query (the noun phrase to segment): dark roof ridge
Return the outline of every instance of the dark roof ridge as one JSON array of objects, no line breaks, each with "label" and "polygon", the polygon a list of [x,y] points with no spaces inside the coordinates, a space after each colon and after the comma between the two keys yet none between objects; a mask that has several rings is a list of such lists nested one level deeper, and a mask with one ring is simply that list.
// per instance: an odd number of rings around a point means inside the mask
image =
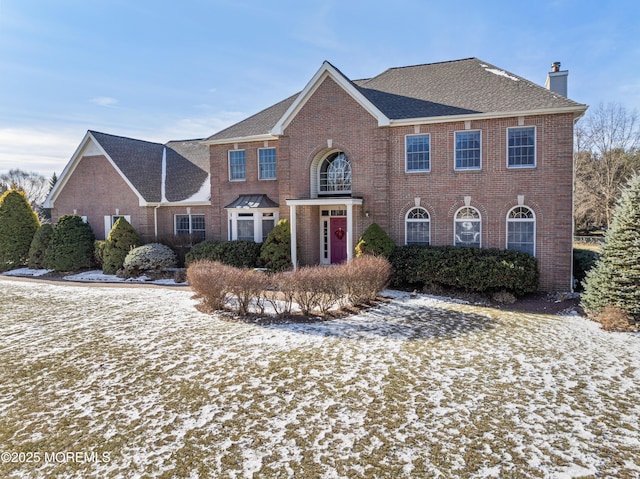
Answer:
[{"label": "dark roof ridge", "polygon": [[145,143],[155,145],[165,146],[163,145],[165,144],[161,143],[138,139],[120,135],[116,135],[108,133],[101,132],[94,130],[88,130],[91,134],[95,134],[107,136],[112,138],[116,138]]}]

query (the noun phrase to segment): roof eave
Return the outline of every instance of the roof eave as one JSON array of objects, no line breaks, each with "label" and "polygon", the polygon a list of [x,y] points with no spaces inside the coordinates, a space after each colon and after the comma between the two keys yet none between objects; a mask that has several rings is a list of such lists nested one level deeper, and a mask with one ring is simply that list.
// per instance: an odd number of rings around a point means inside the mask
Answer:
[{"label": "roof eave", "polygon": [[278,140],[279,138],[278,136],[271,134],[261,134],[259,135],[253,135],[241,137],[237,137],[217,139],[206,140],[201,142],[203,144],[208,146],[235,143],[243,143],[259,141],[263,141]]},{"label": "roof eave", "polygon": [[400,119],[392,119],[389,126],[401,126],[421,124],[426,124],[447,123],[463,121],[480,120],[500,118],[543,115],[572,113],[575,119],[582,117],[589,106],[580,104],[575,106],[550,108],[531,110],[474,113],[468,114],[427,117]]},{"label": "roof eave", "polygon": [[390,121],[388,117],[359,91],[354,84],[350,81],[330,63],[325,61],[320,68],[274,126],[270,133],[273,135],[283,135],[286,128],[326,78],[331,78],[340,86],[370,114],[377,120],[379,126],[390,126]]}]

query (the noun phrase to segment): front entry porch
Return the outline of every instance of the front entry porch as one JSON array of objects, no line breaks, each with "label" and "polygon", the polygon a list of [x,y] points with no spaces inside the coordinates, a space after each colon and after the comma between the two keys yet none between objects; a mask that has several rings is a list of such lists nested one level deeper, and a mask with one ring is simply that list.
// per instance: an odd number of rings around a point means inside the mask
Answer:
[{"label": "front entry porch", "polygon": [[286,203],[290,209],[291,243],[291,256],[294,269],[298,268],[297,245],[297,206],[311,206],[320,208],[321,223],[319,243],[320,247],[320,264],[333,264],[351,260],[355,246],[353,233],[354,229],[353,213],[355,205],[362,205],[363,199],[355,197],[318,197],[320,198],[294,199],[287,199]]}]

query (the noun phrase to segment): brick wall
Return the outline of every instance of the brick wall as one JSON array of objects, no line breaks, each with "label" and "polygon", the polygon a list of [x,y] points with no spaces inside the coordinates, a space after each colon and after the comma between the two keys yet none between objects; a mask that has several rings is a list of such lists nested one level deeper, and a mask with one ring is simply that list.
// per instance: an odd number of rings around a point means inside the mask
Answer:
[{"label": "brick wall", "polygon": [[[571,286],[572,196],[572,169],[573,117],[567,114],[484,120],[403,127],[378,127],[376,120],[331,79],[327,77],[300,110],[278,141],[241,143],[236,147],[246,150],[247,180],[242,182],[228,182],[228,152],[235,144],[211,146],[212,198],[214,230],[223,238],[227,237],[227,215],[224,206],[243,194],[266,194],[280,204],[280,218],[289,218],[289,209],[284,202],[288,198],[310,198],[310,172],[313,161],[333,150],[342,150],[352,162],[352,195],[363,197],[363,207],[354,207],[354,241],[372,221],[380,224],[399,245],[405,242],[405,215],[415,204],[415,198],[420,198],[420,205],[427,209],[431,218],[431,242],[435,245],[454,244],[454,214],[465,205],[465,197],[470,197],[470,204],[482,215],[482,247],[506,248],[506,218],[510,209],[518,205],[518,197],[524,197],[523,205],[532,209],[536,216],[536,253],[541,271],[541,289],[546,290],[568,290]],[[507,169],[507,127],[536,126],[536,168]],[[319,207],[298,207],[298,238],[301,264],[318,264],[320,255]],[[455,171],[454,166],[454,133],[468,128],[482,130],[482,168],[478,171]],[[429,132],[431,144],[430,173],[405,173],[405,135]],[[277,146],[277,181],[258,181],[257,176],[257,148]]]}]

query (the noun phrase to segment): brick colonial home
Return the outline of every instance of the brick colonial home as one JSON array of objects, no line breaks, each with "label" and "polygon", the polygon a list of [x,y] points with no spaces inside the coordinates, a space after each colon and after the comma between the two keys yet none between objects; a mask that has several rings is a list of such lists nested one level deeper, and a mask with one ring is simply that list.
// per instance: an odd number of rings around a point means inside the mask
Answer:
[{"label": "brick colonial home", "polygon": [[545,88],[473,57],[462,60],[389,69],[370,79],[352,80],[326,61],[300,92],[204,140],[170,142],[164,145],[88,131],[47,200],[54,217],[74,213],[86,217],[99,238],[106,235],[117,216],[126,216],[146,241],[169,235],[189,233],[209,239],[247,239],[261,242],[280,218],[290,219],[292,229],[292,254],[297,265],[338,263],[352,258],[356,240],[370,223],[376,222],[399,244],[452,245],[516,249],[528,252],[538,258],[542,290],[569,290],[572,284],[573,128],[588,106],[567,99],[567,73],[554,64]]}]

